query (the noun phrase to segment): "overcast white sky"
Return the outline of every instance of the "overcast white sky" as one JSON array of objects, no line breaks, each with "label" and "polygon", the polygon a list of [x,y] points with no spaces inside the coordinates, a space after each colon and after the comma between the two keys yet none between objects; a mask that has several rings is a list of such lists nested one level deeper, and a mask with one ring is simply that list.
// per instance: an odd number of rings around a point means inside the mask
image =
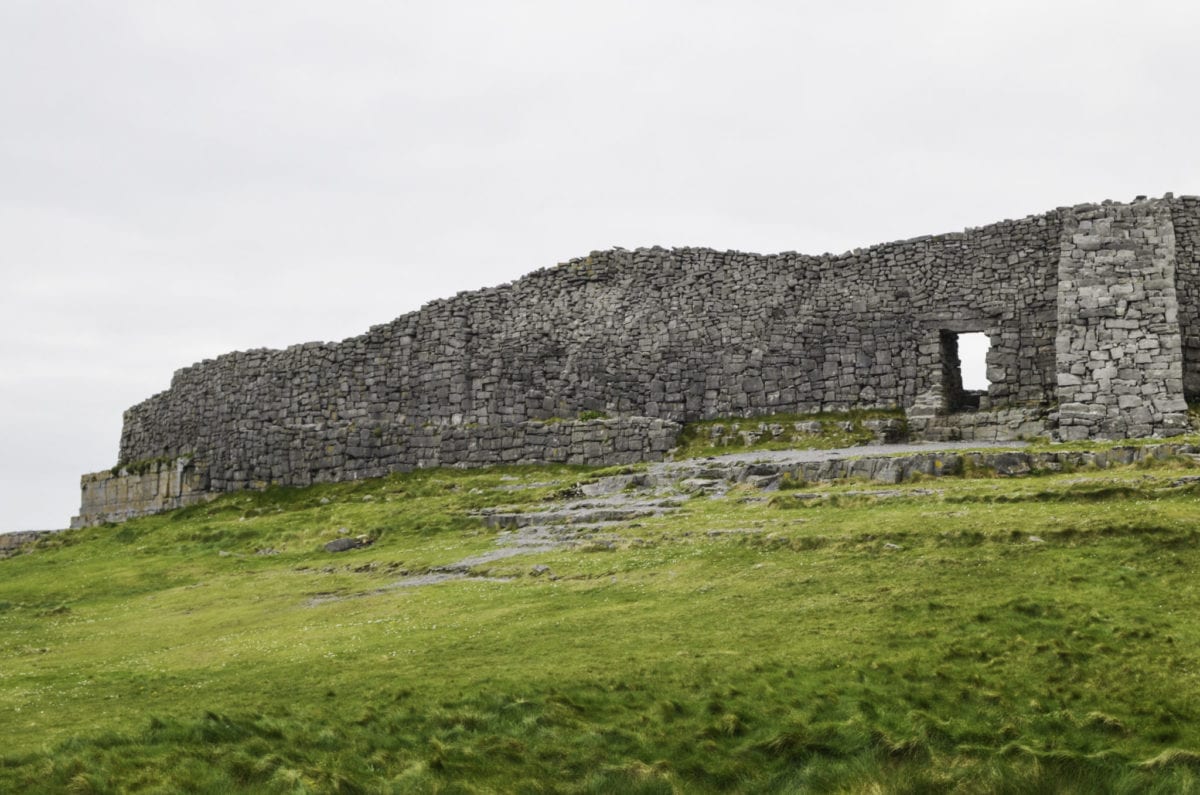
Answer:
[{"label": "overcast white sky", "polygon": [[1200,6],[1190,2],[1024,1],[619,2],[305,2],[0,0],[0,530],[64,526],[78,507],[78,475],[115,464],[122,410],[167,386],[174,369],[231,350],[345,338],[444,295],[503,282],[598,248],[660,244],[817,253],[972,226],[1085,201],[1200,191],[1197,160]]}]

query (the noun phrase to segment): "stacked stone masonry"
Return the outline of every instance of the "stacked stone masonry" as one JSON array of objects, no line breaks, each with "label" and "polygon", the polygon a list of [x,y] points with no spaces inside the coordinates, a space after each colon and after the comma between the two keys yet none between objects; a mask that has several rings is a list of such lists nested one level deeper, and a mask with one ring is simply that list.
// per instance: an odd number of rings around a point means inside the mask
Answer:
[{"label": "stacked stone masonry", "polygon": [[566,422],[531,421],[511,426],[406,426],[370,423],[349,431],[345,426],[268,429],[253,448],[255,467],[245,467],[216,450],[207,459],[190,456],[155,460],[82,477],[82,509],[72,528],[119,521],[195,504],[222,492],[278,485],[299,486],[382,476],[392,472],[445,465],[464,466],[547,463],[617,465],[664,458],[682,427],[676,423],[652,418],[634,417]]},{"label": "stacked stone masonry", "polygon": [[[421,466],[547,461],[603,463],[662,459],[681,422],[722,417],[871,408],[903,408],[917,438],[1010,438],[1042,432],[1073,439],[1175,434],[1186,426],[1186,397],[1200,388],[1200,198],[1166,198],[1070,207],[955,233],[874,246],[839,255],[755,254],[694,248],[600,251],[495,288],[458,294],[344,341],[232,353],[178,371],[168,389],[125,412],[119,464],[187,457],[206,466],[207,492],[365,477]],[[988,387],[971,419],[964,419],[955,339],[968,331],[988,334]],[[612,418],[599,426],[578,420],[593,413]],[[80,522],[100,514],[85,501]]]},{"label": "stacked stone masonry", "polygon": [[1064,222],[1058,285],[1057,377],[1059,406],[1059,433],[1064,439],[1140,437],[1167,430],[1183,431],[1188,428],[1183,383],[1183,359],[1176,284],[1176,248],[1170,204],[1145,202],[1132,205],[1108,205],[1075,213]]}]

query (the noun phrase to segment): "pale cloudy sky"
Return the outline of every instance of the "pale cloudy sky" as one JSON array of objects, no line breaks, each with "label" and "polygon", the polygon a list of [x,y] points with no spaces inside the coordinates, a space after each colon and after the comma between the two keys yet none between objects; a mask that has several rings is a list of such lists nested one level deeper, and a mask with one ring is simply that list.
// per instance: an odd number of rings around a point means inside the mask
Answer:
[{"label": "pale cloudy sky", "polygon": [[114,0],[0,0],[0,530],[63,526],[78,507],[78,476],[115,464],[122,410],[167,386],[174,369],[230,350],[343,338],[459,290],[496,284],[594,249],[658,244],[816,253],[962,228],[1086,201],[1200,191],[1198,161],[1200,4],[1149,0],[715,2],[668,0],[569,2]]}]

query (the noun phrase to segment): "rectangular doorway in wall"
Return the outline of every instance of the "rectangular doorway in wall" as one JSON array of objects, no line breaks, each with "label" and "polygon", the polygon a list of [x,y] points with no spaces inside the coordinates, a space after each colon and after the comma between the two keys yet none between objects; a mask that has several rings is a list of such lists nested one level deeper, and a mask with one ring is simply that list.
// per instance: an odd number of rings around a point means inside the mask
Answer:
[{"label": "rectangular doorway in wall", "polygon": [[943,384],[947,409],[954,411],[979,409],[987,395],[989,384],[987,373],[987,356],[990,346],[990,337],[984,332],[958,332],[943,330],[940,336],[943,373]]},{"label": "rectangular doorway in wall", "polygon": [[987,355],[990,348],[990,340],[987,334],[980,332],[958,334],[958,351],[962,376],[962,385],[964,390],[986,392],[989,385],[987,374]]}]

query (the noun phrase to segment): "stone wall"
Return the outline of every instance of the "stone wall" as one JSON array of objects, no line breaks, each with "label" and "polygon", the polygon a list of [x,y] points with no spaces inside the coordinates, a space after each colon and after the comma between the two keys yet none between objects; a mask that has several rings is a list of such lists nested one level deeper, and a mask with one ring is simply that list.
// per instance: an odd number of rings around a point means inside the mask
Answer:
[{"label": "stone wall", "polygon": [[[178,371],[169,389],[126,411],[119,463],[191,456],[206,463],[211,491],[371,476],[414,466],[660,457],[673,423],[721,417],[872,408],[904,408],[912,429],[929,437],[1006,438],[1038,428],[1074,438],[1175,433],[1184,425],[1184,390],[1200,390],[1200,198],[1166,199],[1069,207],[956,233],[885,244],[836,255],[762,255],[694,248],[600,251],[500,286],[444,299],[339,343],[310,343],[285,349],[236,352]],[[983,331],[990,339],[987,392],[977,403],[990,413],[966,420],[955,352],[957,334]],[[573,421],[596,411],[617,421],[611,453],[600,439],[578,445],[561,437]],[[620,429],[652,434],[642,443]]]},{"label": "stone wall", "polygon": [[1059,433],[1064,439],[1141,437],[1157,433],[1179,433],[1187,428],[1183,383],[1183,360],[1175,281],[1176,253],[1171,208],[1167,203],[1142,201],[1127,205],[1111,204],[1076,209],[1067,220],[1062,238],[1058,285],[1058,359]]},{"label": "stone wall", "polygon": [[1175,240],[1175,280],[1184,367],[1183,372],[1185,397],[1189,400],[1200,398],[1200,196],[1168,197]]},{"label": "stone wall", "polygon": [[365,422],[325,427],[264,427],[253,437],[257,445],[240,451],[246,458],[236,457],[224,450],[212,450],[207,458],[188,456],[83,476],[81,514],[72,521],[72,527],[82,527],[156,513],[200,502],[220,492],[261,488],[271,485],[299,486],[383,476],[391,472],[446,465],[467,466],[543,463],[613,465],[662,460],[673,445],[682,426],[656,418],[630,417],[581,421],[531,421],[508,426],[418,426]]},{"label": "stone wall", "polygon": [[71,528],[87,527],[107,522],[116,522],[192,505],[212,498],[206,464],[185,455],[173,460],[159,460],[147,462],[133,469],[122,467],[107,471],[84,475],[81,480],[82,496],[80,514],[72,519]]},{"label": "stone wall", "polygon": [[918,418],[910,418],[908,424],[910,436],[928,441],[1006,441],[1030,439],[1046,435],[1052,425],[1050,418],[1051,410],[1047,407],[1010,407],[1004,408],[957,412]]},{"label": "stone wall", "polygon": [[248,465],[270,447],[267,436],[381,424],[407,427],[510,426],[526,420],[576,417],[585,410],[683,421],[738,415],[906,406],[941,383],[936,345],[944,328],[991,334],[992,404],[1045,403],[1054,399],[1054,329],[1060,212],[963,232],[878,246],[837,256],[758,255],[697,249],[602,251],[503,286],[443,300],[344,342],[235,353],[181,370],[168,390],[127,411],[119,458],[122,462],[218,450]]}]

